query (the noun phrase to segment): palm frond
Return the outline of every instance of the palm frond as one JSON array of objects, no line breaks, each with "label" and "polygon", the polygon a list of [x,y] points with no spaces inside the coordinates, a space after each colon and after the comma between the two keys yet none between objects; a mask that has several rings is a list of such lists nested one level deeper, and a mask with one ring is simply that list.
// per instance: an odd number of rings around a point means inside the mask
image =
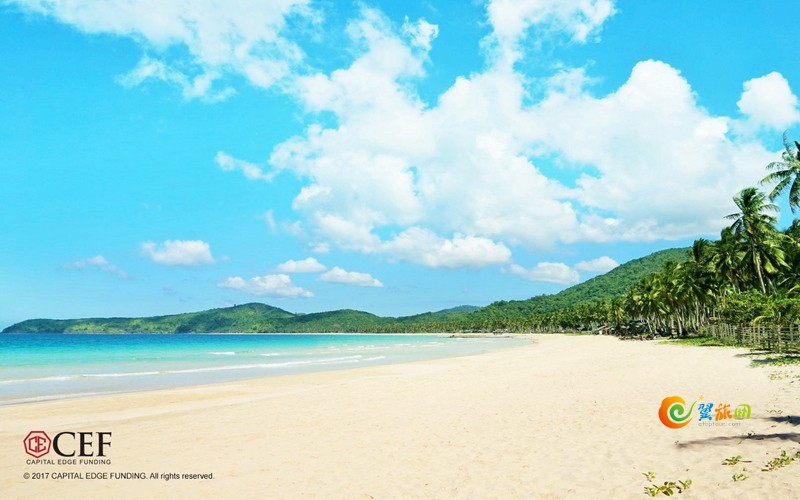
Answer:
[{"label": "palm frond", "polygon": [[774,200],[781,195],[791,181],[791,177],[785,177],[780,179],[769,195],[770,200]]},{"label": "palm frond", "polygon": [[786,163],[782,161],[775,161],[770,163],[766,166],[767,171],[768,170],[773,170],[786,169],[787,167]]},{"label": "palm frond", "polygon": [[789,203],[792,213],[796,213],[797,208],[800,208],[800,177],[796,177],[790,189],[789,198]]}]

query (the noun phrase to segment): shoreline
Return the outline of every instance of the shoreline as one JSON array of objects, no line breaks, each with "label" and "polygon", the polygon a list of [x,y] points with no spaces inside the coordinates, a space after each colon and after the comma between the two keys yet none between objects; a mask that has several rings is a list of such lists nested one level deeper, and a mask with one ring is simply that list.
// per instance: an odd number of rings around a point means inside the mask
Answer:
[{"label": "shoreline", "polygon": [[[5,344],[17,348],[19,353],[14,355],[22,363],[17,369],[13,358],[0,379],[0,388],[7,390],[0,398],[0,407],[118,394],[135,393],[310,373],[314,373],[474,355],[533,342],[530,336],[486,335],[465,337],[435,334],[268,334],[240,335],[240,340],[228,342],[232,335],[207,334],[170,336],[170,344],[162,343],[158,334],[139,334],[103,335],[103,350],[96,346],[91,353],[84,353],[85,340],[78,334],[21,334],[22,341],[11,341]],[[59,359],[58,363],[50,364],[52,358],[35,350],[40,345],[47,345],[59,352],[50,353]],[[61,335],[68,335],[72,341],[60,344]],[[42,341],[22,342],[27,339],[36,339],[40,335],[46,336]],[[197,337],[209,337],[209,342],[196,343]],[[295,344],[291,339],[305,337]],[[127,361],[135,353],[136,361]],[[307,343],[308,338],[314,338],[312,345]],[[99,338],[94,334],[87,334],[92,338]]]},{"label": "shoreline", "polygon": [[[577,496],[640,498],[647,483],[641,473],[654,470],[657,482],[693,479],[686,497],[743,495],[754,498],[792,497],[800,462],[769,473],[759,471],[765,461],[783,451],[800,450],[800,421],[791,421],[800,414],[798,367],[749,368],[746,350],[660,345],[653,342],[622,342],[606,336],[535,335],[537,343],[475,355],[140,392],[0,407],[0,443],[6,451],[0,459],[0,489],[15,497],[41,493],[98,497],[124,486],[123,497],[223,494],[231,490],[280,496],[446,498],[454,497],[563,498]],[[81,430],[114,432],[109,464],[88,467],[26,464],[21,440],[28,431],[40,429],[52,433]],[[662,398],[676,394],[752,405],[754,416],[739,427],[667,429],[656,416]],[[23,480],[23,472],[87,471],[213,473],[214,480],[183,481],[145,480],[113,481]],[[742,454],[744,463],[733,467],[720,465],[723,458]],[[731,475],[740,472],[750,476],[746,481],[732,482]],[[791,376],[770,381],[774,371],[790,372]]]}]

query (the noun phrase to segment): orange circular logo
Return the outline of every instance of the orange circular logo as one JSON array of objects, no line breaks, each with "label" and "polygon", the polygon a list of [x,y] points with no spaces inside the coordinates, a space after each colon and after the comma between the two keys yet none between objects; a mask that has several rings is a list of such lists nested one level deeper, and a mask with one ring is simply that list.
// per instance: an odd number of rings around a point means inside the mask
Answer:
[{"label": "orange circular logo", "polygon": [[691,420],[691,413],[696,401],[687,409],[685,400],[678,396],[671,396],[663,399],[658,412],[659,418],[664,425],[672,429],[677,429],[686,426]]}]

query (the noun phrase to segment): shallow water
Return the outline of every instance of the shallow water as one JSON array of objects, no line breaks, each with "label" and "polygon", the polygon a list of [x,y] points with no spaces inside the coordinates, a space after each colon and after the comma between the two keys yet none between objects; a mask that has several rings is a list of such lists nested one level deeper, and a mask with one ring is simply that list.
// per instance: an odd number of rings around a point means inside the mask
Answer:
[{"label": "shallow water", "polygon": [[446,336],[414,335],[385,335],[225,334],[122,334],[0,334],[0,405],[103,394],[157,389],[270,376],[475,354],[493,349],[530,343],[526,338],[450,338]]}]

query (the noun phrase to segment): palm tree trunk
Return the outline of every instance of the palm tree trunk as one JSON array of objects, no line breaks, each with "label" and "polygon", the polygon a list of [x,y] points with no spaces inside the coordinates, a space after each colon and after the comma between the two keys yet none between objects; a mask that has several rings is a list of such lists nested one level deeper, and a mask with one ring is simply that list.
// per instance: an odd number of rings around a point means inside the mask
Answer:
[{"label": "palm tree trunk", "polygon": [[754,264],[759,281],[760,289],[761,287],[762,293],[766,294],[766,288],[762,273],[760,262],[760,257],[755,248],[752,247]]}]

